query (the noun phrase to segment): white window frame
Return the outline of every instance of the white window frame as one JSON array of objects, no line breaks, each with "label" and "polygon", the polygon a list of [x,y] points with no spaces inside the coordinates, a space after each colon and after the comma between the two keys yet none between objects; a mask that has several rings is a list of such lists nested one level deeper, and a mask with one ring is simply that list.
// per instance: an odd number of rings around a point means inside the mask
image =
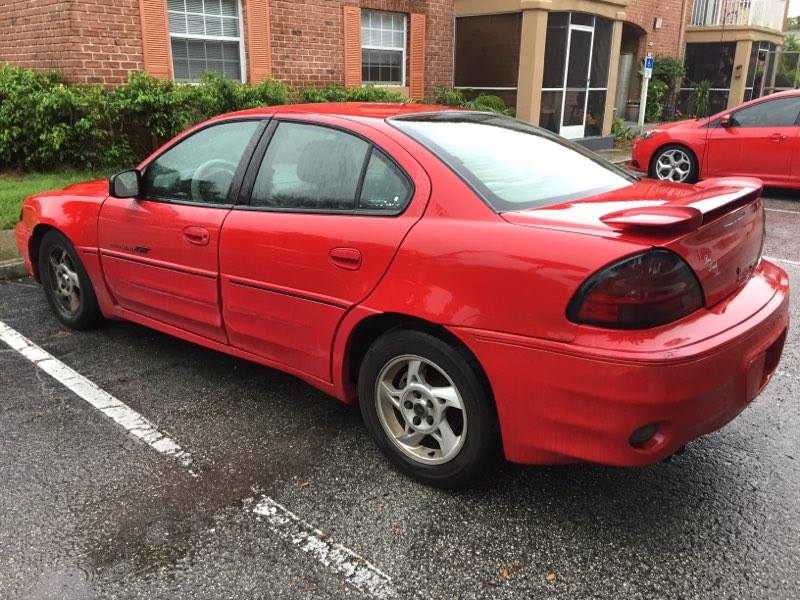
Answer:
[{"label": "white window frame", "polygon": [[[362,84],[373,85],[381,87],[393,87],[398,88],[407,87],[407,68],[408,32],[408,14],[399,12],[368,9],[362,9],[361,18],[363,22],[363,13],[366,11],[373,13],[382,13],[396,15],[401,15],[403,19],[403,41],[401,65],[401,83],[383,83],[362,81]],[[361,46],[361,50],[371,50],[397,52],[399,49],[395,47],[376,46],[364,44],[363,36],[362,35]]]},{"label": "white window frame", "polygon": [[[169,31],[170,43],[173,38],[178,39],[208,41],[237,42],[239,47],[240,73],[240,82],[244,84],[247,80],[247,72],[245,42],[245,34],[242,7],[242,0],[237,0],[239,37],[228,36],[205,35],[182,33],[174,33]],[[167,16],[169,22],[169,14],[190,15],[205,17],[206,13],[176,11],[170,10],[167,4]],[[170,59],[173,76],[173,80],[175,79],[174,70],[174,61],[171,50],[171,42],[170,45]],[[189,82],[193,85],[197,82]]]}]

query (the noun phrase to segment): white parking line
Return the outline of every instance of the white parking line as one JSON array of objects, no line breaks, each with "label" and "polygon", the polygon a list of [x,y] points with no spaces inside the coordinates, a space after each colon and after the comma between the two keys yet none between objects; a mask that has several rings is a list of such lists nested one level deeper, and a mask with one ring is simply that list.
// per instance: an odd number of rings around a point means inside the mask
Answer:
[{"label": "white parking line", "polygon": [[765,207],[764,210],[769,212],[773,212],[791,214],[796,214],[800,215],[800,211],[796,211],[784,209],[780,209]]},{"label": "white parking line", "polygon": [[[200,475],[191,468],[192,459],[190,454],[182,449],[174,440],[157,429],[151,422],[116,398],[112,396],[9,326],[0,320],[0,340],[119,425],[127,432],[143,441],[151,447],[162,454],[175,459],[195,477]],[[335,573],[343,577],[346,582],[367,595],[380,600],[396,597],[390,578],[358,554],[342,545],[331,540],[327,535],[270,498],[264,496],[252,511],[258,516],[264,517],[273,533],[288,541]]]},{"label": "white parking line", "polygon": [[190,468],[191,473],[196,476],[190,467],[192,462],[191,455],[185,451],[171,438],[157,429],[151,422],[113,396],[101,389],[95,384],[69,367],[4,323],[0,320],[0,340],[98,410],[107,417],[121,426],[124,430],[142,441],[160,453],[176,459],[182,465]]},{"label": "white parking line", "polygon": [[368,561],[351,550],[333,541],[325,534],[270,498],[264,496],[252,511],[265,519],[273,531],[336,573],[344,577],[345,581],[371,597],[379,599],[386,599],[396,597],[396,593],[391,585],[391,579]]},{"label": "white parking line", "polygon": [[764,255],[763,258],[773,262],[778,262],[792,265],[796,266],[800,266],[800,261],[796,261],[769,256]]}]

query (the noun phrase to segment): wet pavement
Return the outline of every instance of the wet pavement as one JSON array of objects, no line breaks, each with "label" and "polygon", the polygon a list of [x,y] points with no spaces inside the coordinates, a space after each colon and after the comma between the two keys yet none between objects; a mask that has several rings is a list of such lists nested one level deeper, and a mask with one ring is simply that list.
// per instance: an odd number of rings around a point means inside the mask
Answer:
[{"label": "wet pavement", "polygon": [[[90,333],[73,333],[60,328],[34,281],[0,282],[0,319],[146,418],[193,456],[193,471],[138,440],[16,352],[0,342],[0,598],[355,598],[396,595],[401,598],[799,598],[800,590],[800,335],[793,324],[778,373],[758,400],[724,429],[699,440],[672,461],[646,468],[626,470],[587,465],[555,467],[503,466],[476,489],[456,494],[430,489],[394,473],[369,440],[357,413],[290,376],[201,348],[129,323],[109,323]],[[770,192],[766,255],[781,259],[780,265],[800,282],[800,193]],[[337,566],[336,557],[300,538],[317,527],[315,543],[334,542],[353,552],[349,563],[372,564],[387,584],[375,592]],[[256,510],[267,496],[306,523],[290,530]],[[797,293],[792,301],[793,323],[800,321]]]}]

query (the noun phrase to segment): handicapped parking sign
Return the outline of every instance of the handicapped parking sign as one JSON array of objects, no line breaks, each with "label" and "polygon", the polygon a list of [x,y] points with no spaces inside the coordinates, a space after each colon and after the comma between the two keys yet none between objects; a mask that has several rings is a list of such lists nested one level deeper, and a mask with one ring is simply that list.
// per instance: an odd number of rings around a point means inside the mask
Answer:
[{"label": "handicapped parking sign", "polygon": [[654,59],[652,55],[648,55],[645,60],[645,71],[644,76],[647,78],[651,78],[654,65]]}]

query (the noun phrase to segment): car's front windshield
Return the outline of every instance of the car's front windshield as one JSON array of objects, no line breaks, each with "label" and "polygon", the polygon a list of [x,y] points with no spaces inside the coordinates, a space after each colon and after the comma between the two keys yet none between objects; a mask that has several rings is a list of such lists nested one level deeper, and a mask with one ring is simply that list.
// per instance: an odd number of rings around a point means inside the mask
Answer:
[{"label": "car's front windshield", "polygon": [[390,119],[390,123],[428,148],[460,176],[495,210],[499,212],[554,205],[626,187],[635,181],[634,177],[576,144],[555,135],[548,131],[508,117],[484,113],[451,111],[403,116]]}]

